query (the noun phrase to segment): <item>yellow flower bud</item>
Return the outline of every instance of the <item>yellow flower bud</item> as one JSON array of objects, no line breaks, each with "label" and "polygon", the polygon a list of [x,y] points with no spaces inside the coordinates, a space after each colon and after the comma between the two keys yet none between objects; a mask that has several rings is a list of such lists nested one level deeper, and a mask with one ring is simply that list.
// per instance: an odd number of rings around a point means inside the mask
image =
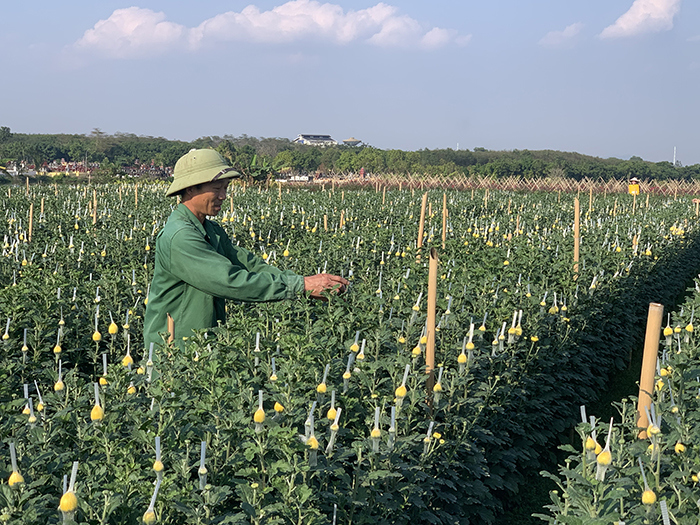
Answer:
[{"label": "yellow flower bud", "polygon": [[653,424],[650,424],[647,429],[647,433],[650,435],[656,435],[660,433],[661,431],[659,427]]},{"label": "yellow flower bud", "polygon": [[97,331],[93,332],[92,337],[93,341],[98,342],[101,340],[101,334],[100,332],[96,330]]},{"label": "yellow flower bud", "polygon": [[161,472],[164,470],[164,466],[162,462],[158,460],[156,460],[153,465],[153,470],[156,472]]},{"label": "yellow flower bud", "polygon": [[65,387],[64,383],[61,379],[54,384],[54,391],[59,392],[57,391],[62,391]]},{"label": "yellow flower bud", "polygon": [[13,485],[24,483],[24,479],[22,475],[17,471],[13,471],[10,476],[8,480],[8,485],[11,486],[15,486]]},{"label": "yellow flower bud", "polygon": [[648,489],[643,492],[642,497],[642,503],[646,505],[653,505],[657,500],[657,496],[652,490]]},{"label": "yellow flower bud", "polygon": [[280,413],[284,411],[284,407],[281,403],[277,402],[275,402],[274,406],[274,410],[278,413]]},{"label": "yellow flower bud", "polygon": [[598,454],[597,459],[597,463],[604,466],[610,465],[610,464],[612,460],[611,452],[607,450],[603,450]]},{"label": "yellow flower bud", "polygon": [[111,322],[108,328],[108,333],[112,335],[113,335],[117,334],[118,330],[118,326],[116,323],[112,322]]},{"label": "yellow flower bud", "polygon": [[103,419],[104,415],[104,411],[100,405],[95,405],[92,409],[90,415],[91,420],[94,421],[100,421]]},{"label": "yellow flower bud", "polygon": [[316,388],[316,392],[321,394],[326,393],[327,389],[326,383],[319,383]]},{"label": "yellow flower bud", "polygon": [[381,432],[379,428],[374,428],[371,432],[371,438],[377,439],[381,437]]},{"label": "yellow flower bud", "polygon": [[128,367],[128,366],[133,364],[133,358],[129,355],[131,354],[127,354],[122,360],[122,364],[124,367]]},{"label": "yellow flower bud", "polygon": [[258,408],[254,414],[254,422],[260,424],[264,422],[265,420],[265,413],[263,409],[259,408]]},{"label": "yellow flower bud", "polygon": [[681,442],[677,442],[674,448],[674,449],[677,454],[682,454],[684,451],[685,453],[686,447]]},{"label": "yellow flower bud", "polygon": [[149,510],[144,513],[144,514],[142,518],[143,523],[146,525],[153,525],[156,521],[156,516],[154,511],[150,510]]},{"label": "yellow flower bud", "polygon": [[319,444],[317,439],[313,435],[309,437],[307,441],[307,445],[313,450],[317,450],[319,448]]},{"label": "yellow flower bud", "polygon": [[395,396],[398,398],[402,398],[406,396],[407,392],[407,388],[402,383],[402,385],[398,387],[395,391]]},{"label": "yellow flower bud", "polygon": [[78,504],[76,495],[72,491],[68,491],[64,493],[60,499],[59,509],[63,512],[74,512],[77,508],[77,504]]}]

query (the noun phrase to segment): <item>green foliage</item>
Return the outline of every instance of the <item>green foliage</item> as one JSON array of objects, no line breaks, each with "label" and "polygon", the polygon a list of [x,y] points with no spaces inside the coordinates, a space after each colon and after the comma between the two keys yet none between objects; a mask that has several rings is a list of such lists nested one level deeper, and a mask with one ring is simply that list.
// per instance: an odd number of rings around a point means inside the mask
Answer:
[{"label": "green foliage", "polygon": [[[612,462],[602,479],[596,477],[596,454],[586,451],[584,445],[594,429],[589,423],[582,423],[578,427],[580,450],[570,446],[564,449],[570,454],[564,465],[560,465],[559,476],[548,473],[541,473],[557,482],[559,489],[551,493],[551,504],[547,506],[548,513],[538,516],[549,523],[608,523],[619,520],[629,524],[662,523],[661,501],[665,503],[673,523],[684,524],[697,524],[700,465],[698,443],[700,439],[698,402],[700,363],[700,353],[693,322],[696,310],[700,313],[700,281],[696,280],[695,286],[679,312],[669,315],[659,351],[659,360],[652,397],[651,417],[656,419],[658,432],[650,428],[643,440],[639,437],[637,402],[635,397],[615,404],[618,414],[609,439],[607,422],[596,422],[597,440],[610,439]],[[645,490],[653,490],[656,503],[642,502],[642,495]]]}]

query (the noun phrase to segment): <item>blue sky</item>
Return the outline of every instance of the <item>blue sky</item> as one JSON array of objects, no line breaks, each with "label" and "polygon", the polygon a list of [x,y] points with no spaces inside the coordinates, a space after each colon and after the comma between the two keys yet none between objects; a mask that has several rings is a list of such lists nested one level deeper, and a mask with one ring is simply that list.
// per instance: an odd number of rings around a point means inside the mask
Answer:
[{"label": "blue sky", "polygon": [[212,0],[193,2],[138,0],[125,2],[84,0],[0,3],[1,124],[22,133],[89,133],[93,128],[185,140],[223,134],[294,138],[298,133],[327,133],[340,140],[353,136],[379,148],[418,149],[422,148],[555,149],[623,159],[635,155],[651,161],[672,160],[674,145],[683,164],[700,163],[700,4],[695,0],[475,0],[356,2],[337,0],[325,3],[308,0],[251,2]]}]

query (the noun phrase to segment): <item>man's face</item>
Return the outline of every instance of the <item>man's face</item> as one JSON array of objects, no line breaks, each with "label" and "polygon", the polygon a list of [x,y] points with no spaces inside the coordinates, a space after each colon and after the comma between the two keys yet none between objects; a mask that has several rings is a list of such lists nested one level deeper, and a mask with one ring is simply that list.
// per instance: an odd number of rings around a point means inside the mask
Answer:
[{"label": "man's face", "polygon": [[197,188],[192,188],[189,203],[196,211],[195,213],[207,216],[215,216],[220,212],[222,203],[226,199],[227,193],[227,188],[229,184],[229,179],[215,181],[206,183]]}]

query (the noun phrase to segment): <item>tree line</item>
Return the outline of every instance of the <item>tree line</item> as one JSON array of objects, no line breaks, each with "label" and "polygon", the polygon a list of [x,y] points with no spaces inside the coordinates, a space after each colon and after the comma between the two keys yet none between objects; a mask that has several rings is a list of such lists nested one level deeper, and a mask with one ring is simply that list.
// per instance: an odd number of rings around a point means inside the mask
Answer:
[{"label": "tree line", "polygon": [[468,175],[498,178],[517,176],[525,178],[546,177],[621,179],[635,177],[642,179],[700,179],[700,164],[689,166],[674,165],[670,162],[649,162],[635,156],[627,160],[613,158],[604,159],[571,152],[544,150],[534,151],[528,150],[494,151],[483,148],[461,149],[382,150],[368,145],[316,147],[298,144],[286,138],[259,138],[243,135],[236,137],[230,135],[201,137],[191,142],[125,133],[107,134],[96,128],[89,134],[28,134],[14,133],[7,127],[0,127],[0,165],[10,161],[24,161],[39,167],[55,160],[99,162],[103,170],[115,175],[122,168],[138,163],[172,167],[180,156],[193,148],[216,148],[236,168],[253,177],[262,178],[278,172],[337,174],[358,173],[362,170],[368,173]]}]

